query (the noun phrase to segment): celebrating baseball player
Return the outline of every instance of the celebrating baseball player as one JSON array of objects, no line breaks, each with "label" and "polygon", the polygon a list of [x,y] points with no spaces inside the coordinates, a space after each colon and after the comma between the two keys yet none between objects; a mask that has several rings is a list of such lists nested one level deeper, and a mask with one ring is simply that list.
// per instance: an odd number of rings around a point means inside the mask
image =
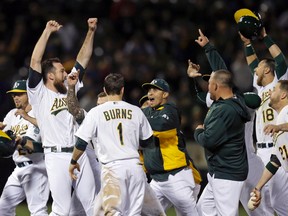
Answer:
[{"label": "celebrating baseball player", "polygon": [[102,182],[101,190],[103,198],[103,202],[102,206],[104,210],[105,215],[140,215],[143,203],[146,179],[146,176],[139,160],[139,140],[142,140],[141,145],[145,146],[152,142],[152,130],[141,109],[137,107],[122,101],[124,90],[124,79],[122,75],[118,74],[109,74],[104,81],[104,89],[109,101],[90,110],[81,125],[76,134],[78,138],[74,150],[69,171],[72,178],[76,180],[75,169],[83,169],[77,162],[80,157],[83,153],[87,145],[93,138],[97,137],[97,142],[95,147],[99,160],[102,164],[102,171],[101,178]]},{"label": "celebrating baseball player", "polygon": [[[240,31],[240,36],[245,48],[246,60],[253,74],[253,85],[257,90],[257,92],[262,101],[261,105],[256,112],[256,119],[255,123],[256,129],[256,137],[257,141],[256,146],[257,150],[257,154],[262,160],[265,165],[269,162],[273,147],[273,141],[272,137],[264,134],[264,127],[268,124],[276,124],[277,113],[273,108],[269,107],[270,97],[269,91],[273,90],[278,80],[287,79],[287,67],[285,58],[279,47],[276,45],[266,32],[265,27],[262,27],[259,37],[262,38],[265,45],[268,49],[273,59],[266,58],[260,61],[258,59],[250,39],[243,36]],[[266,200],[270,200],[272,206],[278,215],[287,215],[288,203],[288,176],[282,167],[280,167],[272,179],[267,183],[265,190],[269,191],[263,194],[263,198]],[[268,208],[266,212],[273,214]]]},{"label": "celebrating baseball player", "polygon": [[[245,123],[245,142],[247,154],[248,164],[249,169],[247,178],[244,183],[241,193],[240,197],[240,201],[245,209],[248,215],[253,216],[261,216],[266,214],[267,202],[263,201],[257,210],[251,212],[247,207],[247,203],[250,198],[250,193],[255,185],[261,177],[262,173],[264,169],[264,165],[260,158],[255,154],[253,143],[253,139],[252,134],[253,134],[254,116],[255,108],[259,107],[260,103],[254,104],[258,100],[260,102],[260,99],[258,95],[249,93],[245,93],[243,98],[253,97],[251,101],[254,103],[245,103],[250,108],[251,120]],[[224,61],[214,46],[210,43],[208,39],[199,28],[199,36],[196,41],[200,46],[204,48],[206,55],[211,67],[213,71],[220,69],[227,69],[226,65]],[[203,75],[199,72],[200,66],[193,64],[189,59],[188,64],[188,68],[187,72],[189,77],[195,78]],[[206,97],[206,101],[207,105],[211,105],[213,101],[210,100],[210,98]],[[239,89],[233,90],[239,92]],[[244,101],[248,102],[248,99]]]},{"label": "celebrating baseball player", "polygon": [[[43,158],[43,151],[40,153],[32,152],[19,146],[18,149],[14,152],[13,157],[16,167],[8,179],[5,186],[0,199],[0,212],[1,216],[8,216],[15,215],[16,206],[22,202],[25,198],[31,215],[36,216],[48,216],[46,205],[49,197],[48,179]],[[40,133],[38,128],[24,118],[29,118],[34,115],[28,100],[26,85],[26,80],[19,80],[14,83],[13,89],[7,92],[12,95],[16,108],[12,109],[6,116],[3,122],[0,122],[0,126],[4,131],[8,130],[12,130],[16,136],[25,136],[36,141],[40,141]]]},{"label": "celebrating baseball player", "polygon": [[[48,40],[51,35],[62,27],[58,22],[52,20],[47,22],[46,26],[33,51],[30,64],[28,84],[28,96],[36,117],[39,126],[42,139],[45,156],[45,161],[51,193],[53,199],[51,215],[68,215],[70,210],[71,202],[71,194],[72,186],[86,213],[89,216],[93,215],[93,209],[94,199],[96,195],[96,188],[92,170],[86,153],[78,160],[82,167],[81,171],[77,173],[78,177],[78,181],[72,181],[67,171],[69,167],[71,157],[75,141],[74,133],[78,127],[78,125],[68,110],[67,105],[67,87],[65,83],[67,76],[65,69],[58,58],[51,58],[46,60],[41,63]],[[76,92],[81,88],[84,72],[92,54],[94,37],[97,26],[97,18],[89,18],[87,22],[88,24],[88,30],[85,40],[77,56],[75,65],[71,73],[75,73],[80,70],[79,81],[76,85]],[[74,215],[81,215],[79,212]]]},{"label": "celebrating baseball player", "polygon": [[[273,139],[274,145],[273,150],[271,154],[270,160],[267,164],[261,178],[253,191],[256,197],[254,201],[254,206],[257,207],[259,206],[261,199],[261,190],[263,187],[273,176],[278,171],[279,167],[283,167],[286,172],[288,172],[288,154],[287,147],[288,134],[287,130],[283,131],[284,130],[278,130],[274,134]],[[276,125],[269,125],[271,126],[266,128],[265,132],[269,134],[272,132],[271,128],[277,128],[272,126],[287,124],[288,122],[288,80],[279,80],[274,89],[270,93],[270,99],[269,106],[273,108],[278,114],[276,121]],[[284,203],[285,206],[287,210],[287,204]]]},{"label": "celebrating baseball player", "polygon": [[154,79],[149,83],[145,83],[141,86],[148,91],[148,98],[150,102],[150,106],[143,109],[143,111],[147,118],[153,130],[155,139],[154,145],[149,148],[143,148],[144,162],[145,167],[153,180],[149,183],[155,192],[165,211],[172,205],[174,206],[177,213],[177,215],[198,215],[196,207],[197,196],[199,191],[194,179],[196,174],[198,180],[202,178],[199,173],[195,168],[195,175],[190,167],[191,162],[186,149],[186,145],[184,141],[183,135],[180,130],[180,117],[179,112],[175,105],[168,102],[170,88],[168,83],[162,79]]}]

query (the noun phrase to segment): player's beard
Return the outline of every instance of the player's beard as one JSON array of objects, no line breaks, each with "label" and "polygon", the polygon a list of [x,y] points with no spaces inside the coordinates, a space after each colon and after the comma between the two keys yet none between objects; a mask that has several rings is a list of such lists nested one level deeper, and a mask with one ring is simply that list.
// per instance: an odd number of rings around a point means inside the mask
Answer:
[{"label": "player's beard", "polygon": [[263,80],[263,75],[259,76],[258,75],[257,82],[258,87],[259,86],[263,86],[262,82]]},{"label": "player's beard", "polygon": [[67,89],[65,85],[64,86],[63,82],[57,81],[54,82],[54,87],[56,88],[58,92],[62,94],[66,94],[67,93]]}]

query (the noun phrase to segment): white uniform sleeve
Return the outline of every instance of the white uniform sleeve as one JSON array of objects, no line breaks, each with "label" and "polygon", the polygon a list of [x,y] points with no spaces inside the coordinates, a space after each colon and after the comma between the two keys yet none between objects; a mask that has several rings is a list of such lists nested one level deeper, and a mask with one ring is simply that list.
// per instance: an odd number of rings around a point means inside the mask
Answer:
[{"label": "white uniform sleeve", "polygon": [[140,109],[140,114],[141,122],[139,130],[139,135],[140,140],[145,140],[149,138],[149,137],[153,135],[153,131],[150,125],[150,124],[147,119],[143,112]]},{"label": "white uniform sleeve", "polygon": [[43,96],[44,91],[43,90],[44,86],[43,79],[39,82],[35,88],[29,88],[29,80],[28,78],[27,85],[27,91],[29,102],[32,105],[39,104],[40,100]]},{"label": "white uniform sleeve", "polygon": [[92,108],[87,114],[84,120],[75,134],[75,136],[76,136],[87,142],[87,143],[91,141],[93,137],[97,136],[96,135],[97,127],[97,119],[94,117],[97,116],[96,111],[95,113],[95,108]]},{"label": "white uniform sleeve", "polygon": [[[40,132],[39,128],[31,123],[30,122],[27,130],[25,136],[27,136],[34,140],[34,141],[41,142],[41,139]],[[35,116],[33,112],[33,110],[32,110],[27,114],[30,116],[34,118]]]},{"label": "white uniform sleeve", "polygon": [[4,124],[6,124],[5,128],[2,130],[5,131],[10,130],[12,126],[11,123],[12,121],[11,120],[12,114],[13,116],[16,110],[14,109],[13,109],[9,111],[5,117],[3,121]]}]

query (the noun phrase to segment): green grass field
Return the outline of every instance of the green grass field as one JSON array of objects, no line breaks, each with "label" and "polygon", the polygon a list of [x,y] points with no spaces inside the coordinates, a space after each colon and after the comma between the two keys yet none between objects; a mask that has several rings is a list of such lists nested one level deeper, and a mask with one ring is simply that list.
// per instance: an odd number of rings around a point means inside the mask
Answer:
[{"label": "green grass field", "polygon": [[[26,203],[23,203],[17,207],[16,212],[16,216],[30,216],[29,211],[28,211]],[[172,208],[167,211],[167,216],[176,216],[175,212],[173,208]],[[240,206],[239,211],[239,216],[247,216],[247,215],[243,208],[241,207],[243,206]],[[51,207],[49,204],[48,209],[49,213],[51,211]]]}]

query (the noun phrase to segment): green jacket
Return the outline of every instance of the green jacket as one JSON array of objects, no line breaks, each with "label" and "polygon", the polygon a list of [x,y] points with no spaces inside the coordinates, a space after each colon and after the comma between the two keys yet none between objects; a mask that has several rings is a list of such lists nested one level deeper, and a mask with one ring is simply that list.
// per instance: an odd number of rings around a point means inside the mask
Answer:
[{"label": "green jacket", "polygon": [[220,99],[212,103],[204,121],[204,129],[196,129],[194,133],[194,138],[205,150],[205,155],[208,165],[208,171],[211,176],[215,173],[215,178],[242,181],[246,179],[248,172],[248,164],[245,143],[245,136],[244,134],[245,122],[249,121],[250,116],[242,98],[240,97],[234,97],[226,100]]},{"label": "green jacket", "polygon": [[184,140],[180,131],[180,115],[177,108],[174,104],[167,103],[155,109],[150,107],[143,109],[143,111],[147,118],[153,130],[153,134],[156,141],[150,146],[143,148],[144,162],[145,167],[153,179],[157,181],[167,181],[169,174],[173,175],[189,165],[189,160],[188,155],[184,152],[187,152]]}]

